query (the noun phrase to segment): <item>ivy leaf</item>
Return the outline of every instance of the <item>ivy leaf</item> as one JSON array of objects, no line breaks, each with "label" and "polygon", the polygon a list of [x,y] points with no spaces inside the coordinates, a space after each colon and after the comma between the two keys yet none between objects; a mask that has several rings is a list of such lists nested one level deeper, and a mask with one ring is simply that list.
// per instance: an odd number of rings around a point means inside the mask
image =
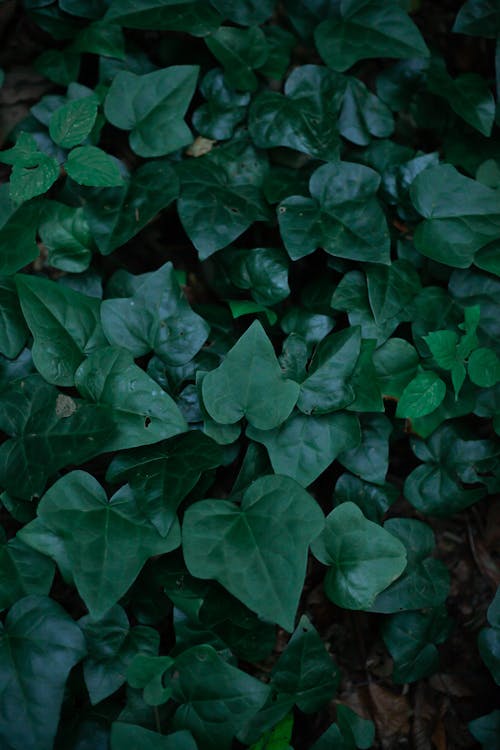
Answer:
[{"label": "ivy leaf", "polygon": [[201,348],[208,336],[209,326],[201,317],[192,311],[178,284],[172,263],[168,262],[156,271],[136,276],[122,274],[123,284],[129,293],[126,297],[106,299],[101,305],[101,318],[104,331],[110,343],[126,348],[137,358],[153,350],[167,364],[177,366],[185,363],[193,358]]},{"label": "ivy leaf", "polygon": [[5,356],[11,359],[16,358],[23,348],[27,338],[28,330],[24,319],[13,279],[8,276],[0,276],[0,352]]},{"label": "ivy leaf", "polygon": [[233,134],[234,129],[245,117],[250,98],[250,93],[239,93],[232,88],[226,80],[222,70],[216,68],[209,71],[204,77],[200,87],[200,92],[208,101],[196,109],[193,114],[193,124],[202,135],[208,138],[216,140],[222,140],[230,138]]},{"label": "ivy leaf", "polygon": [[28,499],[41,494],[48,479],[60,469],[66,466],[86,461],[105,450],[110,436],[114,430],[114,425],[109,415],[100,408],[58,393],[56,389],[46,383],[37,375],[31,375],[11,384],[1,392],[4,403],[0,420],[0,428],[11,437],[0,446],[0,485],[17,498]]},{"label": "ivy leaf", "polygon": [[211,5],[202,0],[138,0],[113,0],[106,15],[106,19],[130,28],[151,30],[150,29],[177,31],[184,31],[196,36],[203,36],[218,28],[221,22],[220,16]]},{"label": "ivy leaf", "polygon": [[228,354],[220,366],[206,374],[202,383],[203,402],[210,416],[216,421],[222,424],[233,424],[245,416],[255,428],[266,430],[274,429],[287,419],[296,403],[299,393],[299,387],[297,383],[284,378],[273,348],[259,321],[254,321]]},{"label": "ivy leaf", "polygon": [[321,638],[316,630],[304,614],[300,620],[290,640],[273,668],[271,675],[271,685],[279,694],[289,696],[303,713],[313,713],[320,710],[335,694],[339,681],[339,672],[333,660],[326,650]]},{"label": "ivy leaf", "polygon": [[249,131],[256,145],[261,148],[285,146],[321,159],[333,161],[338,159],[340,146],[336,122],[340,105],[341,97],[336,76],[323,67],[315,65],[303,65],[295,69],[287,78],[284,89],[284,94],[272,91],[264,91],[255,97],[250,108],[249,123]]},{"label": "ivy leaf", "polygon": [[198,645],[184,652],[176,660],[176,676],[173,680],[173,697],[180,705],[174,716],[174,728],[188,729],[200,745],[210,750],[229,750],[232,739],[246,721],[253,717],[265,702],[271,690],[260,681],[224,661],[213,648],[207,645]]},{"label": "ivy leaf", "polygon": [[2,207],[0,214],[0,274],[13,274],[32,262],[39,254],[39,248],[36,242],[36,233],[43,202],[34,200],[17,207],[10,197],[9,184],[2,184],[0,188],[0,203]]},{"label": "ivy leaf", "polygon": [[385,138],[391,135],[394,129],[394,118],[389,108],[358,79],[353,77],[346,77],[345,88],[338,125],[339,131],[344,138],[359,146],[367,146],[370,142],[372,137]]},{"label": "ivy leaf", "polygon": [[131,149],[141,157],[156,157],[166,155],[187,145],[192,141],[192,135],[183,118],[194,93],[199,71],[198,66],[182,65],[169,67],[139,76],[129,71],[121,71],[114,78],[104,104],[104,110],[106,117],[110,123],[123,130],[131,131],[129,139]]},{"label": "ivy leaf", "polygon": [[138,689],[143,689],[143,699],[148,705],[157,706],[166,702],[172,696],[172,689],[168,683],[168,678],[174,664],[174,659],[168,656],[159,656],[140,653],[135,656],[127,671],[127,680],[132,687]]},{"label": "ivy leaf", "polygon": [[10,610],[4,624],[0,626],[0,701],[3,707],[0,719],[0,737],[6,748],[36,748],[40,750],[51,750],[55,739],[66,680],[72,667],[84,657],[86,652],[84,639],[80,629],[60,605],[46,597],[32,595],[19,600]]},{"label": "ivy leaf", "polygon": [[77,621],[84,634],[88,650],[88,654],[83,663],[83,674],[92,705],[97,704],[118,690],[125,682],[127,668],[137,653],[156,655],[159,645],[159,635],[154,629],[144,626],[130,627],[128,618],[124,610],[118,605],[114,605],[102,618],[95,620],[89,614]]},{"label": "ivy leaf", "polygon": [[49,124],[49,132],[52,139],[56,144],[64,148],[71,148],[84,141],[90,133],[94,125],[97,116],[98,104],[98,100],[96,96],[92,95],[73,100],[57,109],[51,117]]},{"label": "ivy leaf", "polygon": [[287,254],[280,248],[266,247],[260,247],[248,250],[234,247],[230,247],[220,251],[214,259],[214,263],[221,270],[221,274],[225,274],[233,285],[239,289],[248,290],[257,304],[266,305],[273,305],[285,299],[290,293],[288,280],[289,262]]},{"label": "ivy leaf", "polygon": [[115,347],[107,347],[97,351],[83,362],[75,374],[75,384],[84,398],[97,404],[110,416],[117,428],[114,434],[106,443],[105,450],[112,451],[152,444],[186,431],[187,427],[185,420],[172,398],[138,366],[134,364],[132,357],[126,350]]},{"label": "ivy leaf", "polygon": [[73,290],[62,284],[39,277],[21,274],[15,278],[19,299],[24,316],[34,338],[32,353],[34,363],[39,372],[49,383],[62,386],[73,386],[75,371],[86,355],[107,344],[99,318],[100,301],[94,298]]},{"label": "ivy leaf", "polygon": [[364,516],[369,520],[380,524],[382,518],[391,506],[397,499],[399,495],[398,489],[394,486],[388,483],[378,486],[360,479],[348,473],[344,473],[339,478],[335,486],[333,500],[335,506],[345,502],[353,502],[360,508]]},{"label": "ivy leaf", "polygon": [[425,371],[418,374],[411,380],[402,393],[399,399],[396,414],[397,417],[413,418],[421,417],[431,413],[441,404],[446,394],[446,385],[434,371]]},{"label": "ivy leaf", "polygon": [[100,148],[88,145],[90,146],[80,146],[71,150],[66,161],[65,166],[66,171],[71,178],[81,185],[100,187],[108,187],[119,186],[123,184],[123,180],[116,160]]},{"label": "ivy leaf", "polygon": [[49,265],[69,273],[80,273],[86,270],[90,264],[94,247],[93,237],[88,223],[85,218],[83,207],[76,208],[54,201],[46,201],[39,229],[40,236],[49,254]]},{"label": "ivy leaf", "polygon": [[175,437],[151,447],[136,450],[116,456],[111,463],[106,474],[106,480],[114,483],[128,481],[136,495],[138,506],[162,536],[166,536],[175,519],[178,506],[197,483],[203,472],[220,465],[224,459],[220,446],[202,432],[194,430]]},{"label": "ivy leaf", "polygon": [[241,0],[235,5],[232,0],[211,0],[212,4],[222,15],[235,23],[244,26],[250,26],[254,24],[261,24],[265,21],[272,15],[274,8],[274,4],[273,0]]},{"label": "ivy leaf", "polygon": [[425,220],[417,226],[414,239],[417,249],[424,255],[447,265],[459,268],[468,268],[473,261],[475,253],[497,237],[500,224],[500,210],[496,191],[462,175],[452,165],[441,165],[426,169],[417,176],[411,185],[410,194],[414,206]]},{"label": "ivy leaf", "polygon": [[55,570],[53,563],[50,559],[38,553],[14,537],[7,542],[3,530],[0,526],[0,609],[6,609],[23,597],[31,594],[48,595],[51,587]]},{"label": "ivy leaf", "polygon": [[389,438],[393,429],[390,420],[383,414],[368,414],[360,415],[361,435],[361,442],[358,446],[346,451],[340,455],[338,459],[343,466],[366,481],[381,485],[385,483],[389,462]]},{"label": "ivy leaf", "polygon": [[111,750],[121,750],[125,747],[139,747],[143,750],[197,750],[197,746],[190,732],[186,731],[180,731],[174,732],[166,736],[149,730],[137,725],[133,725],[122,721],[112,723],[111,736]]},{"label": "ivy leaf", "polygon": [[129,177],[125,178],[122,185],[118,187],[98,189],[85,192],[83,210],[95,243],[102,254],[107,255],[130,240],[155,216],[163,209],[170,205],[179,195],[179,181],[171,164],[164,160],[154,160],[141,166]]},{"label": "ivy leaf", "polygon": [[212,53],[222,65],[229,85],[238,90],[249,91],[256,91],[258,81],[253,71],[265,63],[269,54],[269,50],[265,35],[259,27],[255,26],[245,29],[227,26],[221,26],[218,30],[205,38],[205,42]]},{"label": "ivy leaf", "polygon": [[305,415],[295,411],[283,424],[273,430],[266,431],[257,429],[250,424],[245,432],[249,438],[265,445],[274,470],[278,474],[289,476],[303,486],[306,487],[316,480],[318,476],[330,466],[340,453],[355,447],[359,444],[361,436],[358,419],[353,415],[338,413],[316,416]]},{"label": "ivy leaf", "polygon": [[487,618],[490,626],[481,630],[478,636],[478,645],[481,656],[484,662],[490,671],[496,683],[500,685],[500,588],[497,588],[496,594],[487,611]]},{"label": "ivy leaf", "polygon": [[278,208],[278,217],[282,239],[291,258],[296,260],[310,254],[319,247],[336,257],[375,263],[389,264],[389,236],[386,221],[381,208],[375,196],[380,183],[380,176],[370,168],[360,164],[345,162],[338,162],[320,166],[310,178],[309,189],[312,197],[292,196],[281,202]]},{"label": "ivy leaf", "polygon": [[[293,623],[304,579],[308,545],[322,531],[323,517],[319,508],[302,487],[288,477],[272,475],[261,477],[253,482],[245,492],[241,506],[227,500],[203,500],[191,506],[184,515],[183,534],[183,550],[187,567],[191,574],[202,579],[213,578],[222,584],[233,595],[262,617],[278,623],[287,630],[293,630]],[[287,582],[286,586],[279,585],[284,576]],[[227,565],[228,555],[233,563]]]},{"label": "ivy leaf", "polygon": [[337,507],[327,516],[325,530],[312,545],[313,554],[323,563],[330,566],[325,579],[325,593],[337,605],[346,609],[364,610],[370,609],[377,595],[399,577],[406,567],[406,551],[400,541],[383,528],[365,518],[359,508],[351,502],[346,502]]},{"label": "ivy leaf", "polygon": [[415,519],[392,518],[384,524],[384,528],[401,541],[406,548],[407,556],[407,567],[401,576],[378,596],[373,605],[372,611],[387,613],[436,607],[442,605],[449,593],[450,581],[448,570],[442,562],[432,557],[435,546],[434,534],[429,526]]},{"label": "ivy leaf", "polygon": [[315,40],[319,53],[328,66],[337,71],[344,71],[360,60],[375,57],[406,58],[429,56],[429,52],[419,31],[404,9],[397,3],[386,3],[381,0],[370,0],[363,2],[356,0],[344,0],[341,5],[340,16],[324,21],[315,29]]},{"label": "ivy leaf", "polygon": [[[98,619],[111,609],[130,587],[148,558],[154,555],[166,553],[179,546],[180,537],[178,524],[172,528],[167,538],[162,538],[144,517],[138,508],[133,494],[127,486],[122,487],[110,500],[96,479],[84,471],[74,471],[60,478],[44,495],[38,507],[38,517],[19,532],[19,536],[26,544],[53,558],[59,566],[67,567],[73,578],[78,591],[93,618]],[[57,543],[54,547],[46,543],[42,537],[45,530],[51,532]]]}]

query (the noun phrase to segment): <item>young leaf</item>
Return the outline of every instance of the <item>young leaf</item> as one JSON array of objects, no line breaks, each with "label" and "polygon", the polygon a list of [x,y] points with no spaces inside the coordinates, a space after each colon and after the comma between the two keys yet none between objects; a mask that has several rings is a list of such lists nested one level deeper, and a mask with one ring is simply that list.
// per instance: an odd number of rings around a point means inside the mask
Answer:
[{"label": "young leaf", "polygon": [[254,321],[228,354],[223,362],[219,367],[205,375],[202,384],[203,402],[210,416],[220,424],[233,424],[245,416],[256,429],[267,430],[274,429],[287,419],[296,403],[299,393],[299,384],[284,378],[273,348],[259,321]]},{"label": "young leaf", "polygon": [[377,595],[399,577],[406,567],[406,550],[398,539],[373,522],[367,520],[357,506],[350,502],[346,502],[337,507],[327,516],[325,529],[319,538],[312,543],[313,554],[323,563],[330,566],[325,579],[325,590],[328,597],[338,606],[348,609],[370,609]]},{"label": "young leaf", "polygon": [[113,81],[105,101],[104,110],[107,120],[120,129],[131,131],[129,139],[132,150],[140,156],[151,157],[166,155],[187,145],[192,141],[192,135],[183,118],[194,92],[199,71],[198,66],[187,65],[183,66],[173,66],[139,76],[127,71],[119,72]]},{"label": "young leaf", "polygon": [[[162,538],[140,512],[133,494],[127,486],[122,487],[109,501],[99,483],[88,473],[81,471],[73,471],[60,479],[45,493],[38,507],[38,517],[18,532],[22,541],[37,550],[52,557],[60,567],[71,572],[78,591],[93,618],[98,619],[111,609],[130,587],[149,557],[165,553],[179,546],[180,542],[179,525],[173,527],[167,538]],[[45,541],[44,536],[46,529],[52,534],[56,543],[52,546]]]},{"label": "young leaf", "polygon": [[[244,494],[241,506],[227,500],[203,500],[191,506],[184,515],[183,534],[183,550],[187,566],[191,574],[202,579],[214,578],[251,609],[262,617],[278,623],[291,632],[304,578],[309,543],[319,534],[323,526],[323,516],[319,508],[302,487],[286,476],[262,476],[251,484]],[[227,566],[228,557],[233,562]]]}]

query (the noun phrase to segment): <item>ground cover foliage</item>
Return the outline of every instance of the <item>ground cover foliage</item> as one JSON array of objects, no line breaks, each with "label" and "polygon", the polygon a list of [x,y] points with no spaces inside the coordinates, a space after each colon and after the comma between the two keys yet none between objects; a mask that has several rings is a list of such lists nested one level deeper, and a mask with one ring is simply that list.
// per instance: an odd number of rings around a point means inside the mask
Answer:
[{"label": "ground cover foliage", "polygon": [[42,0],[6,1],[0,8],[2,44],[0,234],[0,522],[0,745],[3,750],[230,750],[294,750],[500,747],[500,563],[500,147],[497,99],[500,82],[500,10],[496,0],[439,3],[371,0]]}]

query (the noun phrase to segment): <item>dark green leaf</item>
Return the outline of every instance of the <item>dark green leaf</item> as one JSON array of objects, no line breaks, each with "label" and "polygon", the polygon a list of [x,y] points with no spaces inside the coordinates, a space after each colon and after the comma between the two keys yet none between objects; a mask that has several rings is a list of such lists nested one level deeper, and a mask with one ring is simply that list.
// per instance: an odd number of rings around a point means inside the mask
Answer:
[{"label": "dark green leaf", "polygon": [[378,486],[364,481],[348,473],[345,473],[340,476],[335,486],[334,493],[334,505],[346,502],[351,502],[356,504],[361,510],[368,520],[380,523],[383,516],[388,510],[391,505],[397,500],[399,493],[396,487],[388,483]]},{"label": "dark green leaf", "polygon": [[129,724],[121,721],[112,723],[111,738],[111,750],[122,750],[126,747],[135,748],[141,748],[141,750],[197,750],[197,746],[190,732],[186,731],[181,731],[175,732],[166,736],[149,730],[137,725]]},{"label": "dark green leaf", "polygon": [[111,21],[119,23],[128,28],[185,31],[196,36],[203,36],[218,28],[222,19],[211,5],[203,0],[112,0],[106,18]]},{"label": "dark green leaf", "polygon": [[361,429],[361,441],[360,445],[341,454],[338,459],[343,466],[366,481],[381,485],[384,484],[389,462],[389,438],[393,429],[390,420],[383,414],[363,414],[360,419]]},{"label": "dark green leaf", "polygon": [[258,82],[253,70],[264,64],[269,54],[269,50],[265,35],[261,29],[256,26],[246,29],[227,26],[222,26],[216,31],[207,37],[205,41],[209,49],[222,65],[229,85],[238,90],[249,91],[256,91]]},{"label": "dark green leaf", "polygon": [[43,213],[39,231],[42,240],[49,254],[49,262],[51,266],[70,273],[81,273],[87,269],[91,261],[94,244],[90,226],[85,217],[83,208],[76,208],[53,201],[47,201]]},{"label": "dark green leaf", "polygon": [[123,185],[123,181],[117,161],[103,150],[94,146],[80,146],[71,150],[68,156],[65,166],[66,171],[71,178],[81,185],[100,187],[110,187]]},{"label": "dark green leaf", "polygon": [[5,276],[0,276],[0,352],[8,358],[13,359],[17,357],[23,348],[27,338],[28,332],[20,306],[15,284],[12,278]]},{"label": "dark green leaf", "polygon": [[54,565],[49,558],[39,554],[16,538],[12,538],[8,543],[4,538],[3,531],[0,527],[0,535],[2,539],[0,543],[0,609],[8,608],[24,596],[31,594],[48,595],[51,587],[54,574]]},{"label": "dark green leaf", "polygon": [[50,120],[49,127],[50,136],[56,144],[64,148],[71,148],[83,142],[89,135],[94,125],[97,116],[98,102],[97,97],[93,96],[89,96],[70,101],[55,111]]},{"label": "dark green leaf", "polygon": [[217,140],[223,140],[231,137],[235,128],[245,117],[250,98],[250,93],[239,93],[230,86],[221,70],[216,68],[209,71],[205,76],[200,86],[200,91],[208,101],[193,112],[193,124],[200,133],[205,137]]}]

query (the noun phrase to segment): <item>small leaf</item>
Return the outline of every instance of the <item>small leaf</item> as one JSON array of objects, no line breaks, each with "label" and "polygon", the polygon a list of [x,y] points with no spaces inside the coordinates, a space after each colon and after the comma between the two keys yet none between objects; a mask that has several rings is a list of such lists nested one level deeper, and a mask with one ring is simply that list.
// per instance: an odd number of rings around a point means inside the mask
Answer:
[{"label": "small leaf", "polygon": [[115,159],[101,149],[94,146],[82,146],[73,149],[69,154],[65,164],[65,168],[69,176],[77,182],[82,185],[101,187],[109,187],[123,185],[123,180],[119,168]]},{"label": "small leaf", "polygon": [[446,393],[446,386],[436,373],[429,371],[425,371],[420,373],[407,385],[398,401],[396,416],[399,417],[412,418],[424,416],[431,413],[440,405],[444,398]]},{"label": "small leaf", "polygon": [[94,125],[97,116],[98,102],[96,96],[88,96],[82,98],[70,101],[55,111],[50,120],[49,127],[50,136],[58,145],[64,148],[71,148],[84,141],[90,133]]}]

